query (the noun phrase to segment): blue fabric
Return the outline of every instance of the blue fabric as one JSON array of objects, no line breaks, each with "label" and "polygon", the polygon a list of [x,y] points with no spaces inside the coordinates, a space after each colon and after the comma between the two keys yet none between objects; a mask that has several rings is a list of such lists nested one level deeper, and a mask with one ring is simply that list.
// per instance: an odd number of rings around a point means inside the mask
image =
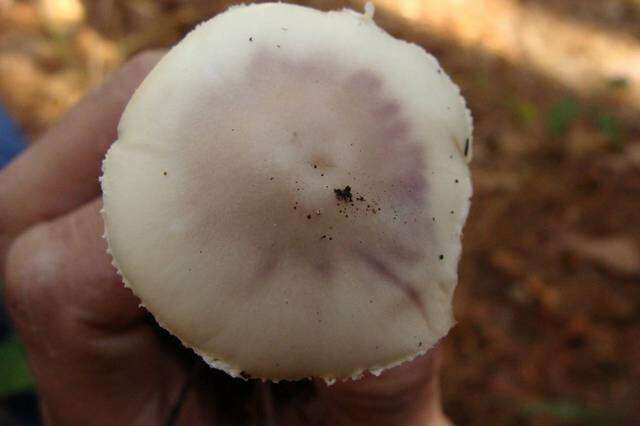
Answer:
[{"label": "blue fabric", "polygon": [[[0,425],[7,421],[10,426],[38,426],[43,424],[39,414],[37,397],[34,392],[23,392],[0,401]],[[26,148],[22,134],[19,129],[15,126],[4,108],[0,104],[0,169],[7,165],[11,160]],[[1,298],[0,301],[0,342],[10,336],[11,332],[10,326]]]},{"label": "blue fabric", "polygon": [[[0,105],[0,169],[4,167],[14,157],[24,149],[25,147],[21,133],[13,123],[4,108]],[[0,300],[0,339],[4,338],[8,335],[9,331],[8,321],[2,305],[2,300]]]},{"label": "blue fabric", "polygon": [[8,162],[25,148],[25,144],[21,133],[18,129],[12,122],[2,105],[0,105],[0,168],[4,167]]}]

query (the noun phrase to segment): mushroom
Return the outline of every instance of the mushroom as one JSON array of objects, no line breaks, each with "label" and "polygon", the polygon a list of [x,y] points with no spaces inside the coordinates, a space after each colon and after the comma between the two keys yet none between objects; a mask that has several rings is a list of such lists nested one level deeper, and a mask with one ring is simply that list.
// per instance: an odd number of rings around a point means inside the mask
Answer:
[{"label": "mushroom", "polygon": [[132,97],[119,124],[118,138],[104,158],[102,182],[106,236],[113,263],[124,280],[158,322],[211,365],[232,375],[273,380],[320,377],[330,382],[382,370],[411,359],[433,347],[452,328],[452,301],[461,249],[460,239],[472,191],[467,163],[471,156],[472,119],[458,88],[442,70],[436,59],[418,46],[391,37],[374,23],[372,5],[363,15],[349,10],[324,12],[300,6],[268,3],[233,7],[196,28],[163,58]]}]

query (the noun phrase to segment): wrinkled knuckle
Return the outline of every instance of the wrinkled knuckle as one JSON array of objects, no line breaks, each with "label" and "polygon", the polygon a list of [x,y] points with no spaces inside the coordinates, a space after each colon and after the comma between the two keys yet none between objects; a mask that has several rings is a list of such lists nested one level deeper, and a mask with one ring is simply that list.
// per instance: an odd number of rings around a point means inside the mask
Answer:
[{"label": "wrinkled knuckle", "polygon": [[57,296],[56,292],[58,279],[56,275],[57,267],[61,260],[59,252],[56,248],[47,225],[36,225],[19,236],[10,247],[7,257],[5,279],[5,299],[10,313],[14,319],[18,320],[34,310],[50,306]]}]

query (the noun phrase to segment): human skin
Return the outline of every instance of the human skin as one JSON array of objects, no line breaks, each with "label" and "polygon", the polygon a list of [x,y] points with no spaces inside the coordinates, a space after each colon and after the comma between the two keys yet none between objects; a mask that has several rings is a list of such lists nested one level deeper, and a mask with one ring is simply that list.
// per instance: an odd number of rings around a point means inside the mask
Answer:
[{"label": "human skin", "polygon": [[131,94],[161,56],[162,52],[148,52],[134,58],[76,106],[35,144],[0,173],[0,266],[5,282],[5,300],[14,323],[27,348],[29,364],[35,378],[45,422],[52,425],[105,424],[157,425],[162,424],[208,425],[215,424],[368,424],[439,425],[448,423],[441,410],[438,379],[441,352],[438,346],[415,360],[384,372],[378,377],[368,375],[358,381],[339,382],[330,387],[321,381],[273,384],[236,379],[209,367],[158,327],[133,294],[123,286],[106,252],[106,244],[102,238],[101,197],[98,179],[104,154],[115,139],[118,120]]}]

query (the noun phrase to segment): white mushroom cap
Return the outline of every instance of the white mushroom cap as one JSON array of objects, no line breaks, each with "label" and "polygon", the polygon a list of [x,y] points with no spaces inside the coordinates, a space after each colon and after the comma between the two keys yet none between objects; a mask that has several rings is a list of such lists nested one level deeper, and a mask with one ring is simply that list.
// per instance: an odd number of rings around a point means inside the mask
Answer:
[{"label": "white mushroom cap", "polygon": [[462,227],[468,212],[471,187],[468,166],[472,127],[470,114],[458,90],[433,57],[418,46],[395,39],[376,26],[370,16],[347,11],[325,13],[308,8],[280,3],[234,7],[196,28],[157,65],[132,98],[119,125],[119,138],[108,152],[103,167],[104,216],[110,252],[123,279],[160,324],[213,365],[231,374],[276,380],[322,377],[329,381],[389,367],[427,351],[448,332],[453,323],[451,301],[456,282]]}]

